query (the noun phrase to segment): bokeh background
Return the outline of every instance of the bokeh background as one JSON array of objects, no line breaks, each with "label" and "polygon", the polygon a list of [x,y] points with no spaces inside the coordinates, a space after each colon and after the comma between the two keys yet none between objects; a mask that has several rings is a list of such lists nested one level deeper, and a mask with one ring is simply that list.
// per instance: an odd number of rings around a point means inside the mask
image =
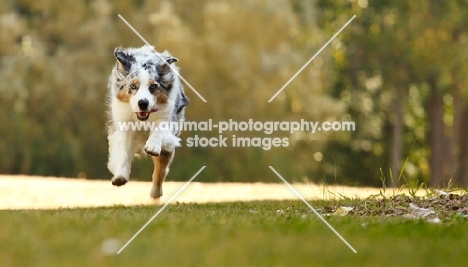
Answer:
[{"label": "bokeh background", "polygon": [[[275,133],[271,137],[289,137],[291,146],[284,148],[190,148],[186,146],[179,148],[168,180],[185,181],[202,165],[208,166],[199,181],[212,182],[279,182],[266,166],[271,165],[290,180],[372,186],[426,183],[431,186],[468,185],[468,92],[467,88],[468,2],[464,0],[449,1],[285,0],[192,1],[124,0],[63,0],[2,0],[0,4],[0,173],[108,179],[112,176],[107,170],[106,107],[107,78],[115,61],[112,51],[119,45],[137,47],[144,44],[119,18],[119,13],[160,51],[167,49],[180,60],[181,73],[208,102],[204,103],[185,85],[185,90],[191,101],[186,110],[187,121],[215,120],[301,121],[355,121],[356,132],[302,134]],[[357,17],[274,101],[266,102],[353,15]],[[150,180],[152,169],[151,159],[135,160],[131,179]],[[270,137],[259,132],[227,132],[225,136]],[[217,136],[216,132],[184,132],[181,139],[196,135],[208,137]]]}]

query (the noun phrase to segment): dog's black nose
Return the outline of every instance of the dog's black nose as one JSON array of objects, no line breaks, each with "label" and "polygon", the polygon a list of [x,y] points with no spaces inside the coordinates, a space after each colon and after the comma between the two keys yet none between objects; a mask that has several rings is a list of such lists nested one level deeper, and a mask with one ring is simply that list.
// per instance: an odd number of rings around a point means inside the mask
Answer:
[{"label": "dog's black nose", "polygon": [[141,110],[145,110],[147,109],[149,105],[149,101],[146,99],[142,99],[138,101],[138,105]]}]

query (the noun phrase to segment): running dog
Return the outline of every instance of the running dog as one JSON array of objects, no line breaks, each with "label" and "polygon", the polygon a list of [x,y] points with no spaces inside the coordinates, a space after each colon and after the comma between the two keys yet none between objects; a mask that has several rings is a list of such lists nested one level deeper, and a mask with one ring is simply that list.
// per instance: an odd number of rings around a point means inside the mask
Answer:
[{"label": "running dog", "polygon": [[175,147],[180,146],[179,129],[161,130],[156,127],[152,129],[146,127],[122,128],[123,123],[129,123],[133,125],[140,123],[149,123],[146,125],[158,125],[162,122],[180,122],[184,120],[184,110],[188,102],[177,74],[178,68],[173,64],[179,60],[166,51],[158,54],[153,47],[146,45],[140,48],[126,48],[119,47],[114,50],[114,55],[117,61],[109,78],[108,85],[108,99],[109,109],[108,138],[109,150],[108,169],[113,174],[112,185],[121,186],[128,182],[131,170],[131,165],[134,155],[145,153],[152,156],[154,166],[154,170],[152,178],[153,182],[150,194],[151,198],[158,198],[163,195],[162,184],[169,170],[170,165],[174,157]]}]

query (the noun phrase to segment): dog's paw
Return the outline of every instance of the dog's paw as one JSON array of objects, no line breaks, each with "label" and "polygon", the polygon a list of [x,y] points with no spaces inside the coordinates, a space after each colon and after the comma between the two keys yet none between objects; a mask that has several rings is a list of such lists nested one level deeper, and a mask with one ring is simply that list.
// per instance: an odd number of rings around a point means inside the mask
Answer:
[{"label": "dog's paw", "polygon": [[159,199],[163,194],[162,189],[163,188],[159,186],[155,186],[153,185],[150,192],[150,196],[155,199]]},{"label": "dog's paw", "polygon": [[144,151],[148,154],[154,156],[159,156],[159,155],[161,152],[161,147],[157,145],[152,145],[147,143],[144,148]]},{"label": "dog's paw", "polygon": [[113,177],[112,180],[112,185],[117,186],[121,186],[127,183],[129,181],[123,177],[119,176],[120,177]]}]

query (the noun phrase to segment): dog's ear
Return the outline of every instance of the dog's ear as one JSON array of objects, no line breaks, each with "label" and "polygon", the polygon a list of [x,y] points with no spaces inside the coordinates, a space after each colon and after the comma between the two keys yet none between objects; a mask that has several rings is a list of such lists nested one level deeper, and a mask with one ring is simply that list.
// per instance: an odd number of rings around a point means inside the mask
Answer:
[{"label": "dog's ear", "polygon": [[169,72],[170,68],[170,65],[178,61],[178,59],[169,55],[167,55],[161,54],[162,58],[164,58],[164,60],[162,59],[161,58],[158,64],[158,69],[159,71],[164,73]]},{"label": "dog's ear", "polygon": [[114,55],[117,60],[117,68],[120,72],[128,74],[130,70],[132,65],[135,61],[134,57],[133,56],[126,53],[125,49],[121,47],[117,47],[114,51]]},{"label": "dog's ear", "polygon": [[171,64],[175,62],[178,62],[178,59],[174,57],[170,56],[165,59],[168,64]]}]

